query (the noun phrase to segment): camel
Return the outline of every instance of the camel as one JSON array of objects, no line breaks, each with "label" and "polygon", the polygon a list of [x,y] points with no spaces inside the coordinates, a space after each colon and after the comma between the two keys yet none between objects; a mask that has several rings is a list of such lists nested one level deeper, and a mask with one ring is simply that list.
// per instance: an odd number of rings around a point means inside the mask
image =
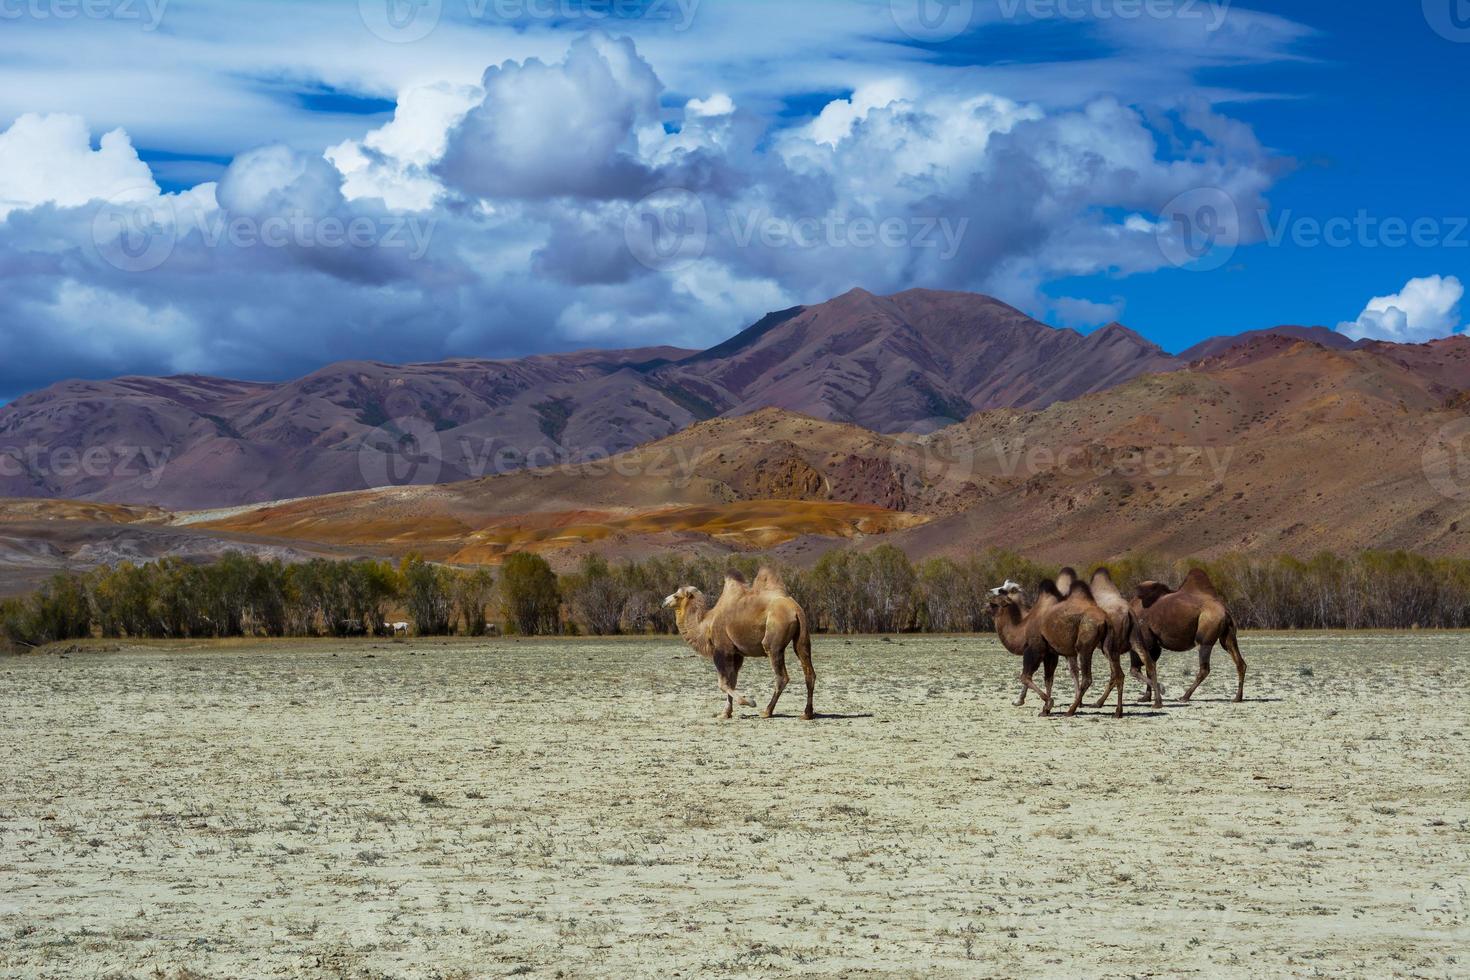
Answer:
[{"label": "camel", "polygon": [[[1074,700],[1066,714],[1070,717],[1076,714],[1092,681],[1092,656],[1100,646],[1105,646],[1108,634],[1108,617],[1095,603],[1087,586],[1074,578],[1070,591],[1064,597],[1052,581],[1043,582],[1037,602],[1028,609],[1020,585],[1009,581],[991,592],[990,606],[1002,644],[1012,653],[1022,657],[1022,669],[1019,679],[1023,686],[1023,694],[1016,706],[1024,704],[1026,690],[1033,691],[1043,698],[1042,716],[1049,716],[1053,706],[1051,690],[1055,667],[1059,659],[1067,658],[1075,676],[1079,677],[1077,660],[1082,664]],[[1038,667],[1045,667],[1046,691],[1035,685],[1034,674]],[[1121,666],[1118,658],[1112,658],[1114,680],[1121,681]],[[1119,717],[1123,709],[1119,698]]]},{"label": "camel", "polygon": [[[1067,567],[1061,570],[1054,582],[1057,594],[1061,596],[1068,596],[1077,579],[1077,575],[1074,569]],[[1024,594],[1019,585],[1008,580],[1002,588],[1013,587],[1012,593],[1017,599],[1019,610],[1023,616],[1030,611],[1030,605],[1026,602]],[[1080,674],[1076,658],[1068,658],[1068,664],[1074,685],[1080,684]],[[1048,666],[1045,676],[1049,697],[1055,666],[1055,660]],[[1016,706],[1024,706],[1030,691],[1023,682]],[[1041,597],[1044,601],[1047,596],[1045,592]]]},{"label": "camel", "polygon": [[[1106,653],[1118,661],[1119,671],[1114,676],[1121,679],[1121,659],[1124,654],[1131,654],[1131,675],[1145,685],[1145,695],[1140,701],[1147,702],[1149,693],[1153,695],[1154,708],[1161,708],[1163,691],[1157,680],[1156,663],[1152,656],[1142,657],[1132,651],[1134,623],[1131,605],[1114,583],[1107,567],[1099,567],[1094,572],[1090,582],[1090,589],[1095,601],[1108,617],[1109,625]],[[1102,697],[1093,707],[1104,708],[1115,681],[1110,680],[1109,686]],[[1123,694],[1120,689],[1118,710],[1121,715]]]},{"label": "camel", "polygon": [[684,586],[665,599],[664,608],[674,608],[679,631],[690,647],[701,656],[714,662],[726,703],[722,718],[732,719],[735,705],[754,707],[756,703],[740,693],[737,686],[739,672],[746,656],[767,656],[775,675],[775,687],[762,717],[771,718],[789,679],[785,664],[785,650],[793,645],[803,669],[807,694],[803,720],[814,719],[813,696],[816,677],[811,654],[811,635],[806,615],[775,573],[763,567],[750,585],[735,571],[728,572],[720,599],[711,610],[703,593],[693,586]]},{"label": "camel", "polygon": [[[1140,659],[1156,661],[1163,651],[1185,651],[1198,646],[1199,665],[1196,680],[1180,700],[1187,703],[1209,675],[1211,655],[1216,644],[1223,645],[1235,663],[1238,681],[1235,702],[1243,702],[1247,664],[1239,649],[1237,627],[1231,615],[1205,571],[1194,568],[1177,591],[1159,582],[1141,582],[1130,605],[1134,622],[1132,638],[1135,672]],[[1163,691],[1155,687],[1156,706]]]}]

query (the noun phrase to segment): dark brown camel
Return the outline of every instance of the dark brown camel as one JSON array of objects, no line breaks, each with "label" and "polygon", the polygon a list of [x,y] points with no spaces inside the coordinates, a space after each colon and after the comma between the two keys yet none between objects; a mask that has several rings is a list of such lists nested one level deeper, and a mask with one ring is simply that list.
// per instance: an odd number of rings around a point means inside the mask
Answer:
[{"label": "dark brown camel", "polygon": [[[1057,595],[1061,597],[1068,597],[1078,579],[1076,571],[1069,566],[1061,570],[1054,581]],[[1075,686],[1081,683],[1078,658],[1069,658],[1067,662]],[[1030,611],[1031,607],[1018,585],[1015,594],[1023,616]],[[1048,695],[1052,689],[1052,680],[1056,665],[1054,661],[1048,668],[1045,677]],[[1030,691],[1023,683],[1016,706],[1024,706]],[[1046,595],[1042,594],[1041,601],[1046,600]],[[1007,585],[1014,585],[1008,580]]]},{"label": "dark brown camel", "polygon": [[[1067,713],[1069,717],[1075,715],[1091,682],[1091,663],[1094,652],[1106,641],[1108,629],[1107,616],[1094,603],[1086,586],[1076,582],[1068,596],[1062,596],[1053,581],[1042,582],[1037,604],[1026,609],[1023,589],[1012,581],[991,592],[990,605],[999,638],[1008,651],[1023,658],[1020,679],[1024,693],[1017,705],[1023,704],[1025,691],[1034,691],[1044,699],[1041,716],[1050,716],[1053,704],[1051,690],[1055,667],[1060,658],[1067,658],[1076,676],[1078,659],[1082,667],[1075,698]],[[1042,690],[1033,680],[1037,667],[1045,667],[1046,690]],[[1115,679],[1121,683],[1121,665],[1113,660]]]},{"label": "dark brown camel", "polygon": [[683,586],[665,600],[665,607],[675,608],[678,630],[692,649],[715,665],[725,702],[723,718],[731,718],[736,704],[755,707],[755,703],[737,690],[738,676],[746,656],[767,656],[775,675],[775,687],[763,716],[770,719],[789,680],[785,664],[786,647],[793,646],[803,669],[807,695],[803,719],[814,719],[813,699],[816,676],[812,661],[811,635],[805,614],[773,571],[762,567],[753,584],[748,584],[737,572],[728,573],[720,599],[711,610],[705,595],[693,586]]},{"label": "dark brown camel", "polygon": [[1236,703],[1243,701],[1247,664],[1239,650],[1237,625],[1205,571],[1194,568],[1177,591],[1157,582],[1141,582],[1130,605],[1134,623],[1132,638],[1135,669],[1142,658],[1156,661],[1165,650],[1179,652],[1198,647],[1199,666],[1196,680],[1180,700],[1187,703],[1209,675],[1211,655],[1216,644],[1222,645],[1234,660],[1237,672]]}]

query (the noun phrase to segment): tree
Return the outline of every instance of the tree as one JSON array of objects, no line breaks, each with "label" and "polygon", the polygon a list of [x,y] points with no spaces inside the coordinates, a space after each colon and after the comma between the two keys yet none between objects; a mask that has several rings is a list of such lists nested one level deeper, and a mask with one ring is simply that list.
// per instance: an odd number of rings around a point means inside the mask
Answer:
[{"label": "tree", "polygon": [[458,573],[455,577],[453,589],[453,602],[456,613],[463,624],[465,634],[471,636],[484,636],[487,625],[487,609],[493,597],[495,585],[493,574],[487,569],[478,569],[471,571]]},{"label": "tree", "polygon": [[594,555],[583,558],[579,572],[563,579],[562,590],[575,621],[590,634],[599,636],[614,635],[620,632],[622,616],[627,597],[624,585],[613,573],[605,559]]},{"label": "tree", "polygon": [[453,583],[449,571],[441,566],[431,564],[415,554],[404,559],[400,569],[403,599],[418,635],[446,636],[451,628],[452,594]]},{"label": "tree", "polygon": [[508,631],[530,636],[537,635],[554,635],[560,632],[560,595],[556,576],[545,559],[537,555],[521,553],[508,556],[502,569],[501,596],[502,611]]}]

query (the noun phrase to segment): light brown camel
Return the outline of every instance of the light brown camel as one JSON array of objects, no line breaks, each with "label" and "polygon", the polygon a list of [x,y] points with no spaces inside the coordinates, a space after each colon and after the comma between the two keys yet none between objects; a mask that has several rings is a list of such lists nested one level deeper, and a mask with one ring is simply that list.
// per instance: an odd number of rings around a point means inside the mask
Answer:
[{"label": "light brown camel", "polygon": [[[1239,650],[1237,625],[1205,571],[1194,568],[1177,591],[1157,582],[1141,582],[1130,605],[1134,622],[1132,638],[1135,667],[1143,659],[1156,661],[1163,651],[1185,651],[1198,646],[1199,665],[1196,680],[1180,700],[1187,703],[1209,675],[1211,655],[1216,644],[1222,645],[1233,659],[1237,672],[1236,703],[1243,702],[1247,664]],[[1156,696],[1162,692],[1156,687]]]},{"label": "light brown camel", "polygon": [[[1145,696],[1139,700],[1146,704],[1151,693],[1155,708],[1162,708],[1162,688],[1157,681],[1156,664],[1152,657],[1141,657],[1132,650],[1134,624],[1131,606],[1111,578],[1109,570],[1103,566],[1094,571],[1090,584],[1090,590],[1095,601],[1108,617],[1109,625],[1106,653],[1117,660],[1119,668],[1116,678],[1121,678],[1121,657],[1131,653],[1131,674],[1145,686]],[[1096,704],[1096,708],[1103,708],[1117,681],[1111,679],[1108,688]],[[1118,712],[1122,711],[1123,690],[1118,691]]]},{"label": "light brown camel", "polygon": [[721,597],[711,610],[703,593],[693,586],[684,586],[666,599],[663,606],[675,609],[678,628],[684,639],[699,655],[714,662],[726,703],[722,718],[731,719],[736,704],[754,707],[756,703],[740,693],[736,685],[745,656],[767,656],[775,675],[775,688],[763,716],[770,719],[790,678],[785,665],[785,650],[793,645],[803,668],[807,694],[803,720],[814,719],[813,696],[816,677],[811,654],[811,635],[806,615],[773,571],[762,568],[751,585],[733,571],[727,574]]},{"label": "light brown camel", "polygon": [[[1076,661],[1080,660],[1082,667],[1074,700],[1067,713],[1069,717],[1075,715],[1092,680],[1091,667],[1093,653],[1107,640],[1108,624],[1106,615],[1093,601],[1086,585],[1075,581],[1068,596],[1061,595],[1053,581],[1042,582],[1037,602],[1028,609],[1020,586],[1011,581],[992,591],[990,605],[998,636],[1009,651],[1022,658],[1021,682],[1023,686],[1023,697],[1017,704],[1024,703],[1025,690],[1034,691],[1043,698],[1042,716],[1050,715],[1053,704],[1051,689],[1055,666],[1060,658],[1067,658],[1077,677]],[[1034,673],[1038,667],[1045,667],[1047,688],[1043,690],[1035,684]],[[1121,666],[1113,659],[1114,679],[1121,679]]]}]

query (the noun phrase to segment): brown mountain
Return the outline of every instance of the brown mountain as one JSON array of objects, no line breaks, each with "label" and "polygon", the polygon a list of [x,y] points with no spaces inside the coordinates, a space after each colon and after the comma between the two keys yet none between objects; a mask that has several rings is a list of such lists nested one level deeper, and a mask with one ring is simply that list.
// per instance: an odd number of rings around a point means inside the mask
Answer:
[{"label": "brown mountain", "polygon": [[1308,341],[1330,349],[1349,349],[1359,345],[1343,334],[1322,326],[1299,326],[1285,325],[1266,329],[1249,331],[1236,335],[1210,338],[1185,350],[1178,355],[1178,360],[1189,363],[1222,354],[1232,348],[1248,344],[1265,337],[1276,336]]},{"label": "brown mountain", "polygon": [[535,469],[448,485],[397,487],[197,513],[27,501],[0,504],[0,539],[9,553],[25,558],[24,573],[127,554],[202,553],[240,545],[303,554],[426,554],[445,561],[482,564],[517,550],[540,551],[564,568],[589,551],[618,556],[762,549],[804,562],[841,543],[895,542],[915,557],[970,554],[999,545],[1040,558],[1081,564],[1142,551],[1169,558],[1241,551],[1309,556],[1323,550],[1402,548],[1433,554],[1470,553],[1470,473],[1461,436],[1470,395],[1470,338],[1419,346],[1378,345],[1339,351],[1282,336],[1265,336],[1182,370],[1143,378],[1040,410],[995,409],[926,436],[890,435],[775,409],[706,422],[600,462]]},{"label": "brown mountain", "polygon": [[942,434],[952,482],[976,482],[990,494],[985,505],[940,518],[905,536],[902,544],[914,553],[958,553],[996,541],[1032,554],[1068,561],[1089,561],[1142,551],[1175,558],[1238,551],[1309,556],[1323,550],[1400,548],[1433,554],[1470,553],[1470,469],[1455,438],[1464,424],[1466,392],[1470,390],[1470,339],[1460,338],[1417,347],[1373,345],[1357,350],[1333,350],[1287,337],[1266,336],[1176,373],[1138,379],[1115,389],[1036,412],[988,412]]},{"label": "brown mountain", "polygon": [[[0,496],[100,500],[190,508],[280,500],[387,484],[448,482],[566,459],[601,458],[680,431],[698,421],[776,407],[885,432],[932,429],[993,407],[1039,408],[1179,363],[1119,324],[1087,336],[1047,326],[994,299],[970,294],[915,290],[884,298],[857,290],[827,303],[773,314],[724,344],[701,353],[665,348],[533,357],[515,361],[464,360],[402,366],[365,362],[337,363],[291,383],[265,384],[192,377],[61,383],[0,408],[0,465]],[[379,472],[410,435],[418,462],[392,474]]]},{"label": "brown mountain", "polygon": [[640,366],[688,355],[688,351],[662,348],[535,357],[514,361],[457,361],[400,367],[368,362],[341,362],[287,384],[259,384],[192,377],[63,383],[18,399],[0,413],[0,494],[14,497],[58,497],[182,507],[221,505],[313,495],[373,485],[386,447],[396,446],[405,431],[432,445],[434,462],[412,475],[419,482],[460,480],[535,460],[559,459],[571,448],[608,455],[679,430],[696,420],[696,412],[647,382]]},{"label": "brown mountain", "polygon": [[1176,362],[1156,346],[1116,323],[1087,337],[1073,331],[1053,329],[992,298],[965,293],[913,290],[882,298],[860,288],[822,305],[775,314],[718,348],[658,371],[655,376],[729,406],[735,414],[773,406],[819,418],[851,422],[879,432],[900,432],[965,418],[974,412],[997,407],[1038,407],[1106,388],[1139,375],[1177,367]]}]

